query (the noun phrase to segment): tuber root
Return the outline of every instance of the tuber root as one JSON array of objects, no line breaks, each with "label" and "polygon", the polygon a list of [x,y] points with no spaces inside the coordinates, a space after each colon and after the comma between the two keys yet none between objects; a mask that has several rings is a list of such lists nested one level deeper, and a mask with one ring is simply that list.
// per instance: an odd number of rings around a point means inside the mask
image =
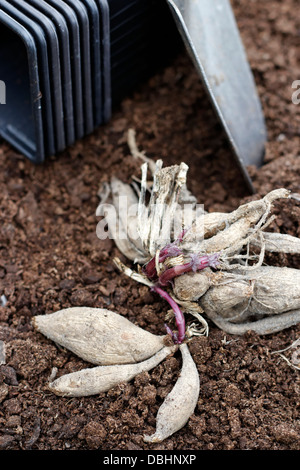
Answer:
[{"label": "tuber root", "polygon": [[58,311],[51,314],[34,316],[33,321],[34,327],[48,338],[71,351],[86,361],[98,365],[124,364],[140,362],[148,358],[156,353],[164,347],[164,336],[157,336],[135,325],[127,319],[116,313],[106,309],[85,307],[73,307]]},{"label": "tuber root", "polygon": [[157,414],[156,422],[156,429],[155,433],[149,436],[144,436],[144,442],[155,443],[160,442],[173,434],[184,426],[194,411],[197,403],[200,389],[200,381],[198,371],[189,351],[187,344],[184,343],[179,346],[182,356],[182,369],[179,377],[173,389],[166,397]]},{"label": "tuber root", "polygon": [[126,364],[106,366],[100,366],[92,368],[88,368],[59,377],[48,385],[49,390],[58,395],[63,396],[67,396],[78,397],[94,395],[108,390],[123,382],[128,382],[134,378],[139,373],[148,371],[155,367],[169,355],[176,351],[176,346],[172,346],[163,348],[147,360],[134,364]]}]

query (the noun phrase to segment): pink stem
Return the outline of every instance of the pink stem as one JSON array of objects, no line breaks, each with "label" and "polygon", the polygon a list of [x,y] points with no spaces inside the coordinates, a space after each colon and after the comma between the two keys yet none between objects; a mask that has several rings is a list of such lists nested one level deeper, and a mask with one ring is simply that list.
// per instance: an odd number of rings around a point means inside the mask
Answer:
[{"label": "pink stem", "polygon": [[217,267],[219,255],[217,254],[201,256],[195,254],[191,256],[191,261],[187,263],[181,265],[177,265],[171,268],[167,269],[160,275],[159,280],[159,285],[165,286],[173,279],[178,276],[191,271],[195,271],[202,270],[207,267]]},{"label": "pink stem", "polygon": [[155,261],[155,258],[153,258],[142,268],[143,270],[143,271],[148,278],[153,280],[158,278],[157,273]]},{"label": "pink stem", "polygon": [[163,286],[167,286],[169,282],[176,277],[192,270],[192,263],[191,262],[181,265],[177,265],[171,268],[167,269],[160,275],[159,280],[159,284]]},{"label": "pink stem", "polygon": [[[160,263],[164,262],[166,258],[171,257],[177,256],[183,252],[174,244],[170,244],[168,245],[167,245],[160,251],[159,256],[159,261]],[[158,277],[156,269],[155,257],[154,257],[144,266],[143,270],[145,274],[146,274],[148,278],[153,280],[158,278],[156,277]]]},{"label": "pink stem", "polygon": [[178,305],[172,298],[169,294],[159,287],[160,286],[155,285],[150,289],[157,293],[163,298],[167,301],[173,310],[175,315],[175,319],[178,331],[178,337],[176,334],[172,333],[169,327],[167,327],[167,332],[172,334],[173,339],[174,343],[178,344],[182,343],[185,337],[185,319],[183,314]]}]

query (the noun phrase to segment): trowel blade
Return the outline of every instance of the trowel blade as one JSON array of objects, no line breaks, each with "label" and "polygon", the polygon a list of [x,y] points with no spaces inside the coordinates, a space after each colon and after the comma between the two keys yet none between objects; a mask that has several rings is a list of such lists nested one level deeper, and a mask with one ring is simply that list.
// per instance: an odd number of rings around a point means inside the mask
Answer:
[{"label": "trowel blade", "polygon": [[232,147],[234,155],[247,183],[250,190],[254,192],[253,186],[246,167],[248,165],[260,166],[263,160],[266,138],[266,130],[264,118],[253,75],[250,67],[229,0],[167,0],[187,49],[202,80]]}]

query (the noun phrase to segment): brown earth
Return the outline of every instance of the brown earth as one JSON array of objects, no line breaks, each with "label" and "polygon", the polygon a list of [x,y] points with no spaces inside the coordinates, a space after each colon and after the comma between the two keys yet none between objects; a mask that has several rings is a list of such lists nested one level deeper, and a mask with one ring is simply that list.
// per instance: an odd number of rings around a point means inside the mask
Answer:
[{"label": "brown earth", "polygon": [[[268,130],[268,140],[264,165],[261,169],[249,168],[258,194],[250,196],[236,167],[226,141],[191,63],[184,53],[123,101],[110,122],[42,166],[34,166],[2,140],[0,150],[0,212],[2,221],[0,235],[0,293],[8,299],[7,305],[0,308],[0,340],[6,344],[6,364],[0,365],[0,449],[75,450],[102,449],[106,450],[163,449],[173,450],[228,449],[300,450],[299,401],[300,373],[275,352],[288,346],[299,337],[300,325],[262,338],[250,332],[239,338],[228,335],[210,323],[210,335],[192,340],[191,351],[200,373],[201,389],[195,413],[184,428],[158,445],[144,443],[142,435],[154,432],[156,413],[165,396],[172,388],[180,371],[180,354],[175,354],[148,373],[141,374],[128,384],[122,384],[107,393],[85,398],[60,398],[47,391],[47,381],[54,366],[63,374],[89,366],[71,353],[58,347],[33,330],[31,320],[34,315],[50,313],[65,307],[85,305],[112,309],[149,331],[162,335],[166,304],[148,290],[118,273],[112,263],[113,256],[119,254],[112,240],[101,241],[96,237],[98,190],[100,183],[115,175],[127,183],[133,174],[139,175],[139,162],[133,161],[126,143],[126,132],[131,126],[136,130],[139,147],[150,157],[164,159],[164,165],[184,161],[190,166],[189,187],[208,210],[232,211],[242,202],[264,195],[270,190],[282,186],[300,193],[300,105],[292,104],[292,82],[300,78],[299,57],[300,22],[298,0],[251,0],[234,0],[233,5],[263,106]],[[273,230],[300,236],[300,202],[284,201],[276,204],[277,221],[272,224]],[[281,266],[300,268],[299,257],[283,256],[268,258]],[[284,353],[290,360],[292,349]]]}]

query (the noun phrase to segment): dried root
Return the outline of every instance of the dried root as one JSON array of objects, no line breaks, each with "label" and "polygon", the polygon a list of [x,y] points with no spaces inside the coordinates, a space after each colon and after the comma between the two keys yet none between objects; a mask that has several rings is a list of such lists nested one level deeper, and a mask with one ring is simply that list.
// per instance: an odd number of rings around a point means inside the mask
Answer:
[{"label": "dried root", "polygon": [[[300,369],[299,365],[300,365],[299,349],[300,343],[300,338],[296,340],[291,344],[285,348],[281,350],[277,351],[274,351],[270,354],[277,354],[283,359],[286,361],[288,365],[294,369],[299,371]],[[295,350],[292,354],[290,359],[288,358],[283,354],[282,353],[291,349],[295,349]]]},{"label": "dried root", "polygon": [[[189,167],[184,163],[162,169],[162,160],[158,160],[153,167],[153,161],[150,166],[153,176],[153,182],[150,188],[147,179],[148,168],[149,164],[147,160],[141,167],[142,176],[139,191],[136,184],[125,184],[116,178],[112,178],[109,191],[111,202],[115,210],[111,212],[111,207],[108,203],[110,199],[105,185],[105,192],[101,191],[101,201],[97,209],[97,215],[104,216],[109,228],[110,236],[115,242],[119,249],[128,259],[140,264],[144,264],[156,254],[157,250],[162,248],[182,232],[182,225],[191,225],[196,215],[203,212],[202,207],[197,207],[196,200],[186,187],[186,175]],[[146,207],[146,195],[150,191],[149,203]]]},{"label": "dried root", "polygon": [[184,426],[193,413],[197,403],[200,389],[200,384],[199,375],[195,364],[191,356],[187,345],[183,343],[180,347],[182,358],[182,368],[181,373],[174,387],[162,404],[158,411],[157,418],[156,430],[154,434],[149,436],[144,437],[145,442],[154,443],[160,442],[173,434]]}]

